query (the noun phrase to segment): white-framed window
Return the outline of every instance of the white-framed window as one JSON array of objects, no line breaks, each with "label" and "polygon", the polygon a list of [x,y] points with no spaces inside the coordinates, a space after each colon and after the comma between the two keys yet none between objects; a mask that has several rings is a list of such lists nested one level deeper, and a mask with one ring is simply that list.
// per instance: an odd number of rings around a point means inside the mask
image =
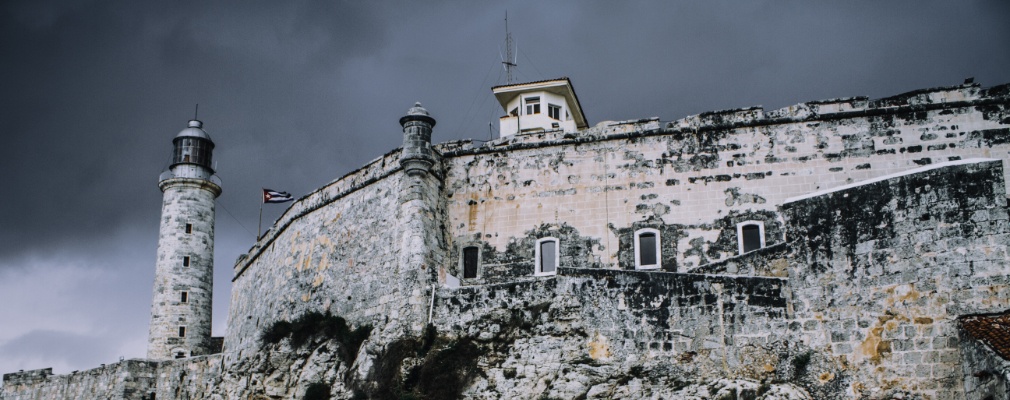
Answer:
[{"label": "white-framed window", "polygon": [[536,240],[535,251],[535,276],[556,275],[560,259],[559,242],[557,238],[549,237]]},{"label": "white-framed window", "polygon": [[526,106],[526,114],[529,115],[536,114],[540,114],[540,96],[535,96],[533,97],[528,97],[524,99]]},{"label": "white-framed window", "polygon": [[561,110],[561,106],[553,104],[548,103],[548,116],[551,118],[556,120],[560,120]]},{"label": "white-framed window", "polygon": [[650,228],[644,228],[635,232],[634,236],[635,266],[636,269],[658,269],[661,265],[661,258],[660,233],[658,230]]},{"label": "white-framed window", "polygon": [[737,233],[739,254],[744,254],[765,247],[765,242],[764,221],[746,221],[736,224]]},{"label": "white-framed window", "polygon": [[462,275],[464,279],[472,279],[478,277],[478,273],[480,261],[480,248],[476,246],[467,246],[462,249],[461,259],[462,269]]}]

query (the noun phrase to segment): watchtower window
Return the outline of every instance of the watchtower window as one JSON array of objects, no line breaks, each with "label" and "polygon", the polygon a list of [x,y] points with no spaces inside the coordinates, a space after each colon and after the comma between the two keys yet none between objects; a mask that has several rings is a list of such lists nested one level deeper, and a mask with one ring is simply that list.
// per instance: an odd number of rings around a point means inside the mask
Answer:
[{"label": "watchtower window", "polygon": [[180,303],[188,303],[188,292],[182,290],[180,298]]},{"label": "watchtower window", "polygon": [[186,331],[186,327],[184,326],[180,326],[178,331],[179,333],[179,337],[185,337]]},{"label": "watchtower window", "polygon": [[531,97],[525,98],[526,108],[526,115],[536,114],[540,114],[540,100],[539,96],[534,96],[536,97]]},{"label": "watchtower window", "polygon": [[543,238],[536,241],[535,258],[535,275],[552,275],[556,274],[559,261],[559,240],[555,238]]},{"label": "watchtower window", "polygon": [[660,234],[658,230],[647,228],[635,232],[635,269],[655,269],[660,267],[661,252],[660,247]]},{"label": "watchtower window", "polygon": [[185,226],[185,233],[190,234],[192,233],[192,224],[187,223]]},{"label": "watchtower window", "polygon": [[471,246],[463,249],[463,278],[467,279],[472,278],[476,278],[477,276],[479,260],[479,248]]},{"label": "watchtower window", "polygon": [[[186,358],[185,357],[185,353],[180,351],[175,354],[175,358],[178,359]],[[154,395],[152,392],[152,400]]]},{"label": "watchtower window", "polygon": [[185,267],[189,267],[191,262],[190,257],[191,256],[184,256],[183,259],[183,266]]},{"label": "watchtower window", "polygon": [[763,221],[748,221],[737,224],[737,230],[739,254],[744,254],[765,247],[764,226]]},{"label": "watchtower window", "polygon": [[553,119],[560,120],[561,111],[561,107],[557,105],[552,104],[548,104],[548,116]]}]

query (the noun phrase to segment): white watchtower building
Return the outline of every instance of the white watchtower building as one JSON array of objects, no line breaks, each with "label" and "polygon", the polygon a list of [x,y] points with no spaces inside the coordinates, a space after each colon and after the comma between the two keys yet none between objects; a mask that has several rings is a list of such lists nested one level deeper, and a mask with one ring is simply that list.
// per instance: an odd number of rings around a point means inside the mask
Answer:
[{"label": "white watchtower building", "polygon": [[161,216],[147,357],[151,359],[181,358],[211,353],[213,264],[215,211],[215,200],[223,191],[214,173],[212,158],[214,144],[209,135],[202,128],[202,122],[194,119],[173,140],[174,148],[170,168],[159,178],[159,187],[163,193],[163,204]]},{"label": "white watchtower building", "polygon": [[507,115],[500,117],[500,136],[504,137],[519,134],[551,131],[574,132],[589,127],[569,78],[556,79],[506,85],[493,87],[492,91]]}]

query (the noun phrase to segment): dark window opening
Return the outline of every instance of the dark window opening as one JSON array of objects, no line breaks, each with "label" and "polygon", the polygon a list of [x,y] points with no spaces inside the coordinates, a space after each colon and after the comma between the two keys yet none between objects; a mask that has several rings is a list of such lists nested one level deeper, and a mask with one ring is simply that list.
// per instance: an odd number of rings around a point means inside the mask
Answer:
[{"label": "dark window opening", "polygon": [[552,104],[548,104],[548,116],[553,119],[560,120],[560,115],[561,107],[557,105]]},{"label": "dark window opening", "polygon": [[192,233],[192,224],[186,224],[185,229],[185,233],[189,234]]},{"label": "dark window opening", "polygon": [[755,224],[748,224],[750,225],[745,225],[741,228],[743,244],[743,252],[745,253],[762,248],[761,247],[761,234],[759,225]]},{"label": "dark window opening", "polygon": [[182,326],[180,326],[179,329],[179,337],[185,337],[186,331],[186,327]]},{"label": "dark window opening", "polygon": [[556,252],[557,246],[557,242],[551,240],[540,242],[540,273],[551,273],[556,271],[557,265]]},{"label": "dark window opening", "polygon": [[183,291],[181,294],[180,302],[183,303],[187,303],[188,301],[188,292]]},{"label": "dark window opening", "polygon": [[[178,359],[184,358],[185,356],[184,352],[178,352],[175,354],[175,358]],[[153,397],[153,394],[152,395]]]},{"label": "dark window opening", "polygon": [[656,234],[651,232],[647,233],[643,233],[639,235],[639,255],[640,265],[644,266],[655,265],[657,264],[656,249]]},{"label": "dark window opening", "polygon": [[463,278],[477,278],[479,250],[477,247],[466,247],[463,251],[463,263],[464,265]]},{"label": "dark window opening", "polygon": [[184,256],[183,259],[183,266],[185,267],[189,267],[190,265],[190,256]]},{"label": "dark window opening", "polygon": [[514,116],[512,117],[518,116],[518,107],[514,108],[509,112],[510,116]]}]

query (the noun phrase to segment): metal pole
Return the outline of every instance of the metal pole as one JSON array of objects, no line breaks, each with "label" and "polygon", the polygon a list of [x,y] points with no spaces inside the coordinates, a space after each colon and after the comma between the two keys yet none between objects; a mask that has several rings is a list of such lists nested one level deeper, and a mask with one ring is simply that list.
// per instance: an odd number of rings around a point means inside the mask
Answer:
[{"label": "metal pole", "polygon": [[436,285],[433,282],[431,290],[431,295],[429,309],[428,320],[428,324],[431,324],[433,313],[433,307],[435,295]]},{"label": "metal pole", "polygon": [[256,240],[258,241],[260,238],[261,233],[262,217],[263,202],[261,200],[261,205],[259,211],[259,221],[257,235]]}]

